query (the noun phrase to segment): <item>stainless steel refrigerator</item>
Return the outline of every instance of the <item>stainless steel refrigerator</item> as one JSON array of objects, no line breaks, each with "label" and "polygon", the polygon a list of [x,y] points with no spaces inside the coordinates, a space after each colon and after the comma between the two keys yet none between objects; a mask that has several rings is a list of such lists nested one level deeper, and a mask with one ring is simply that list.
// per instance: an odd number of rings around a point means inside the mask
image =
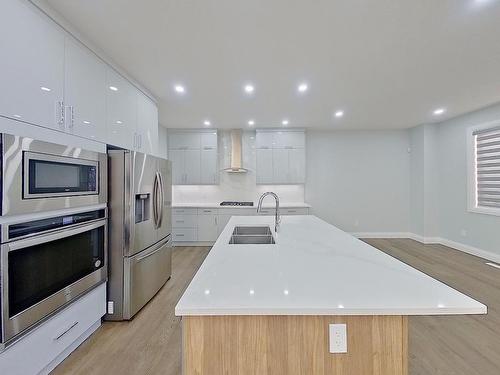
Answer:
[{"label": "stainless steel refrigerator", "polygon": [[125,150],[110,150],[108,154],[109,218],[109,266],[107,320],[129,320],[155,295],[171,276],[171,197],[172,193],[171,170],[171,163],[163,159],[137,152]]}]

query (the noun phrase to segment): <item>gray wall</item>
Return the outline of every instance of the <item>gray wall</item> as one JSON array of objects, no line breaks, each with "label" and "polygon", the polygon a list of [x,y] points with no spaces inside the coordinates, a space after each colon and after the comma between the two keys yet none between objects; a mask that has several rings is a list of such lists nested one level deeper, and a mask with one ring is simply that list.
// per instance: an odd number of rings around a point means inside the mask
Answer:
[{"label": "gray wall", "polygon": [[307,131],[307,181],[305,191],[306,202],[312,205],[312,211],[316,215],[346,231],[353,232],[409,232],[410,182],[410,173],[409,134],[407,130],[395,131]]},{"label": "gray wall", "polygon": [[500,255],[500,216],[496,216],[469,212],[467,210],[467,148],[466,136],[468,127],[500,119],[500,105],[496,105],[435,125],[436,135],[434,149],[436,153],[435,161],[438,167],[438,179],[437,186],[439,202],[438,208],[439,228],[439,236],[448,239]]}]

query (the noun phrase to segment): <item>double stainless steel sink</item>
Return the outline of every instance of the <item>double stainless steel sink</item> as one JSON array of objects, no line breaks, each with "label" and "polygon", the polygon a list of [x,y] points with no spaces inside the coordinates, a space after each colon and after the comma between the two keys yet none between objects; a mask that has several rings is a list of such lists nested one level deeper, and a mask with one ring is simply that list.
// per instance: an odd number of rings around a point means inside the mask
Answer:
[{"label": "double stainless steel sink", "polygon": [[232,235],[230,239],[229,244],[275,244],[275,241],[269,226],[238,226],[234,228]]}]

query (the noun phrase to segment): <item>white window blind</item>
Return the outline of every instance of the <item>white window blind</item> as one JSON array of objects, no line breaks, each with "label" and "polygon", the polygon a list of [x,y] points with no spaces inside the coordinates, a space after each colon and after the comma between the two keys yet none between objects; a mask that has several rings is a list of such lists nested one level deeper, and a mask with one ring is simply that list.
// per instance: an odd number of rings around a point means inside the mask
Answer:
[{"label": "white window blind", "polygon": [[475,179],[476,201],[477,207],[494,208],[500,209],[500,126],[496,126],[490,128],[477,130],[472,133],[474,138],[476,174]]}]

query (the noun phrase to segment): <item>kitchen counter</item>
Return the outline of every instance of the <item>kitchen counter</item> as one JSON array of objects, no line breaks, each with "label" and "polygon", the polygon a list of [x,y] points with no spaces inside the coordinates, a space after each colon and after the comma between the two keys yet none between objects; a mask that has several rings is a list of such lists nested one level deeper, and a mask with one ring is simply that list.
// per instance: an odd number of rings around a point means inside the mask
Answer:
[{"label": "kitchen counter", "polygon": [[[233,216],[228,223],[176,306],[175,314],[182,317],[183,335],[183,374],[229,374],[289,375],[293,374],[338,375],[369,374],[408,375],[408,315],[443,315],[442,319],[449,319],[446,315],[465,314],[486,314],[486,306],[315,217],[298,215],[283,217],[279,233],[274,233],[274,217],[267,216]],[[230,245],[229,241],[235,226],[252,226],[268,225],[273,232],[277,244],[261,245]]]},{"label": "kitchen counter", "polygon": [[[217,203],[173,203],[171,208],[253,208],[257,209],[257,204],[258,203],[254,202],[254,206],[221,206],[220,203],[221,202]],[[308,208],[312,207],[309,204],[301,202],[280,202],[280,208]],[[263,206],[265,208],[274,208],[275,206],[274,202],[272,203],[264,203]]]},{"label": "kitchen counter", "polygon": [[363,242],[312,215],[283,217],[279,234],[274,233],[276,245],[228,245],[234,227],[238,225],[268,225],[274,231],[274,217],[232,217],[177,305],[175,315],[406,315],[486,314],[486,306]]}]

